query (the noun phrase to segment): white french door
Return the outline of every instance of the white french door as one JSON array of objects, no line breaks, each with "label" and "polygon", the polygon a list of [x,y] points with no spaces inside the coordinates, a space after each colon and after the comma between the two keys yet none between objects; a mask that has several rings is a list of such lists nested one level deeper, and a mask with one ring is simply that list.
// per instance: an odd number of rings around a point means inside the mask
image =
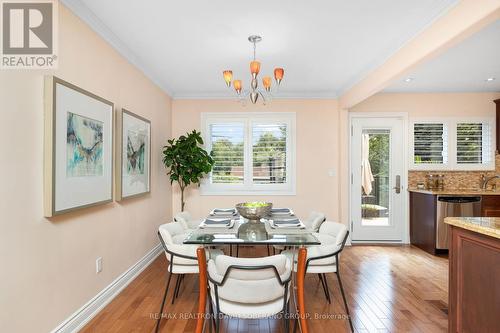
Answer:
[{"label": "white french door", "polygon": [[405,140],[405,119],[401,117],[360,117],[352,115],[351,120],[350,163],[351,181],[350,192],[351,240],[365,242],[387,241],[398,242],[403,241],[403,234],[406,225],[406,199],[405,184],[406,180],[405,169],[406,153],[404,144]]}]

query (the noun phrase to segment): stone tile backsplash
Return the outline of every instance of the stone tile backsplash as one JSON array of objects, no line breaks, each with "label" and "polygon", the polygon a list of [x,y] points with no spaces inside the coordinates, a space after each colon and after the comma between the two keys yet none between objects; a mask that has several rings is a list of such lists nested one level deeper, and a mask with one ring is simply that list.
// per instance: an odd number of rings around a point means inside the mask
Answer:
[{"label": "stone tile backsplash", "polygon": [[[426,175],[430,173],[435,174],[442,174],[445,176],[444,181],[444,188],[448,190],[471,189],[479,189],[481,182],[481,175],[485,174],[487,177],[500,174],[500,154],[497,154],[495,159],[496,171],[419,171],[409,171],[408,176],[408,184],[410,189],[414,189],[417,188],[417,183],[421,182],[425,184],[426,179]],[[497,188],[500,188],[500,181],[498,179],[490,181],[489,186],[497,182]]]}]

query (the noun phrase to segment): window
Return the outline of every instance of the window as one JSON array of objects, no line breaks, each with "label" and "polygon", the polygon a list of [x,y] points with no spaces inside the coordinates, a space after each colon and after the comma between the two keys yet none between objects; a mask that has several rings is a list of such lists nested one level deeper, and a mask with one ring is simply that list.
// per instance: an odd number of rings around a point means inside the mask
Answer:
[{"label": "window", "polygon": [[259,194],[278,194],[282,195],[295,194],[294,163],[295,145],[295,114],[291,113],[204,113],[202,119],[206,148],[212,152],[215,163],[210,176],[205,179],[202,185],[202,194],[224,195]]},{"label": "window", "polygon": [[410,165],[412,170],[483,170],[494,169],[493,153],[494,129],[494,119],[490,118],[479,118],[465,117],[459,118],[449,117],[447,118],[420,120],[413,122],[411,137],[413,141]]},{"label": "window", "polygon": [[436,122],[432,123],[425,123],[415,123],[413,126],[414,146],[413,154],[414,158],[413,160],[415,165],[447,164],[447,136],[445,124]]},{"label": "window", "polygon": [[242,184],[244,181],[244,134],[245,128],[243,123],[218,123],[216,124],[210,124],[210,139],[212,146],[212,152],[215,163],[212,172],[212,182],[221,184],[230,183]]},{"label": "window", "polygon": [[286,148],[287,126],[285,123],[264,123],[260,124],[253,124],[252,129],[252,156],[253,162],[252,176],[254,184],[270,184],[277,183],[281,184],[286,183],[286,177],[287,171],[286,164],[287,146]]},{"label": "window", "polygon": [[474,122],[476,123],[457,123],[457,164],[477,164],[490,163],[492,159],[491,150],[491,141],[490,127],[488,123]]}]

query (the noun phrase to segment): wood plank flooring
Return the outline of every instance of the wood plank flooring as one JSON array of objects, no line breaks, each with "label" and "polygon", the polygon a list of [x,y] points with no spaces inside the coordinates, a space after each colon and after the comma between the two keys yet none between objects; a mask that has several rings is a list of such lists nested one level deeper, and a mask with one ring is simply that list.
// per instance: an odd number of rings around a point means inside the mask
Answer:
[{"label": "wood plank flooring", "polygon": [[[432,256],[414,247],[408,246],[347,246],[341,258],[341,275],[356,332],[447,332],[447,320],[448,259]],[[158,312],[166,281],[166,258],[162,255],[155,261],[82,330],[82,332],[154,332],[155,322],[154,316]],[[328,275],[328,282],[332,296],[332,305],[327,303],[317,275],[308,274],[306,278],[306,301],[307,309],[311,316],[310,331],[316,333],[349,332],[338,284],[334,274]],[[171,286],[165,308],[161,328],[162,333],[193,332],[197,321],[189,316],[196,311],[198,292],[197,280],[195,276],[186,276],[182,285],[180,297],[176,300],[174,306],[170,304],[174,283]],[[283,332],[281,321],[276,319],[251,320],[225,319],[221,332],[267,333]],[[241,256],[263,256],[267,254],[264,248],[246,248],[239,251]]]}]

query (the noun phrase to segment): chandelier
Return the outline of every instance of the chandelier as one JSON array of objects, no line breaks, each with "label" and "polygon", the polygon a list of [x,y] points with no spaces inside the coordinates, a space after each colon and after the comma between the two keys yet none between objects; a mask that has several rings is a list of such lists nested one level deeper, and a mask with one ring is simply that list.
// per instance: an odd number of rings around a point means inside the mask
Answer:
[{"label": "chandelier", "polygon": [[[253,45],[253,61],[250,62],[250,70],[252,78],[250,84],[251,90],[244,90],[241,80],[233,80],[233,74],[232,70],[223,70],[223,76],[226,83],[227,87],[231,87],[232,82],[235,91],[241,102],[244,101],[248,96],[252,103],[256,104],[260,94],[265,105],[266,99],[272,98],[271,91],[272,80],[270,76],[265,76],[262,78],[262,82],[265,92],[260,89],[259,90],[257,77],[260,71],[260,62],[256,60],[256,44],[262,40],[262,36],[253,35],[248,37],[248,39]],[[284,68],[274,68],[274,77],[276,81],[277,87],[279,87],[284,75]]]}]

